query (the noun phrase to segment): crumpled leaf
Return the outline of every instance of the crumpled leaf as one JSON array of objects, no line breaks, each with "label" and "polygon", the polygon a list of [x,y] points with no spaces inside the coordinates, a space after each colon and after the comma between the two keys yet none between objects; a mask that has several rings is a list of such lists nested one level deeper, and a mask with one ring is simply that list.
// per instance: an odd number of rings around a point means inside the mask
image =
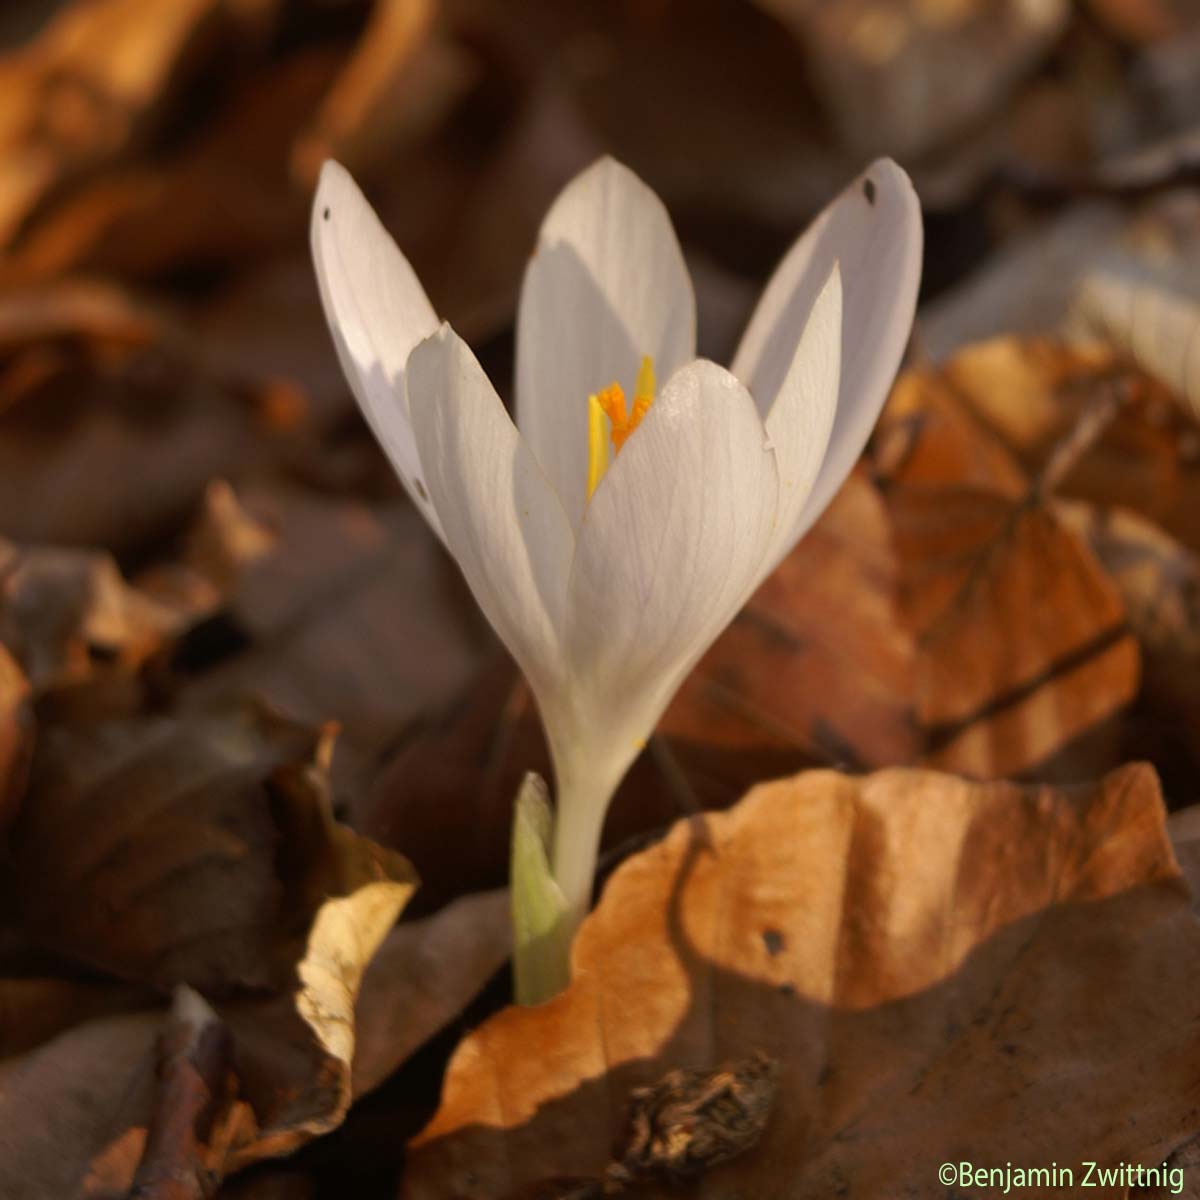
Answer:
[{"label": "crumpled leaf", "polygon": [[308,130],[299,134],[291,157],[295,173],[314,186],[322,161],[332,156],[353,172],[384,160],[435,122],[462,90],[469,70],[462,56],[435,28],[437,0],[379,0],[353,54],[327,92]]},{"label": "crumpled leaf", "polygon": [[[35,768],[31,801],[14,833],[14,858],[22,875],[15,890],[30,911],[26,932],[58,953],[164,989],[180,981],[198,984],[217,1003],[214,1017],[183,1022],[198,1029],[218,1025],[228,1039],[230,1121],[215,1124],[211,1140],[177,1142],[197,1095],[155,1088],[155,1043],[163,1024],[149,991],[127,993],[125,1003],[144,1010],[105,1016],[105,1007],[121,1000],[110,993],[58,998],[88,1009],[94,1018],[59,1032],[55,1022],[42,1024],[44,1040],[0,1067],[0,1192],[19,1198],[66,1194],[124,1196],[144,1155],[153,1165],[194,1157],[213,1178],[263,1157],[282,1154],[341,1123],[351,1102],[356,1004],[365,968],[412,892],[416,880],[406,861],[333,821],[327,787],[329,743],[295,727],[225,718],[179,726],[165,719],[140,729],[55,730],[38,749],[51,758],[56,787],[48,788],[47,767]],[[480,983],[462,963],[461,987]],[[434,1018],[427,1010],[419,1027],[428,1033]],[[147,1152],[149,1123],[158,1131]]]},{"label": "crumpled leaf", "polygon": [[34,742],[34,724],[31,689],[26,676],[5,646],[0,642],[0,834],[4,833],[15,816],[25,789],[26,779]]},{"label": "crumpled leaf", "polygon": [[[1065,789],[971,784],[929,771],[889,770],[858,780],[822,770],[758,787],[731,811],[680,822],[663,842],[622,864],[578,936],[570,990],[537,1009],[506,1008],[464,1039],[450,1063],[439,1113],[411,1147],[402,1194],[409,1200],[505,1196],[552,1176],[594,1178],[604,1171],[631,1091],[676,1068],[706,1069],[762,1051],[783,1065],[771,1117],[758,1147],[701,1175],[694,1195],[821,1197],[935,1192],[938,1166],[947,1160],[1003,1165],[1019,1143],[1025,1162],[1159,1162],[1196,1133],[1194,985],[1200,930],[1167,837],[1153,770],[1132,765],[1093,785]],[[666,1197],[671,1190],[643,1186],[637,1195]]]},{"label": "crumpled leaf", "polygon": [[1141,646],[1143,668],[1141,690],[1131,717],[1127,744],[1152,758],[1164,778],[1167,794],[1187,803],[1193,798],[1195,773],[1200,767],[1200,749],[1195,732],[1200,728],[1200,556],[1139,515],[1121,508],[1101,509],[1080,501],[1059,501],[1054,510],[1086,540],[1121,592],[1130,625]]},{"label": "crumpled leaf", "polygon": [[860,0],[757,0],[759,4],[789,25],[803,43],[811,72],[830,108],[842,140],[860,156],[883,152],[910,159],[936,148],[999,107],[1019,80],[1048,51],[1068,21],[1069,8],[1062,0],[1031,5],[1009,0],[975,0],[948,8],[910,1],[882,5]]},{"label": "crumpled leaf", "polygon": [[33,690],[38,694],[108,676],[130,675],[183,631],[193,614],[162,603],[125,582],[110,554],[44,547],[22,548],[0,539],[0,638],[24,668]]},{"label": "crumpled leaf", "polygon": [[367,967],[355,1012],[356,1035],[352,1085],[355,1099],[375,1088],[428,1039],[454,1018],[510,956],[512,936],[508,891],[498,890],[466,895],[426,919],[401,922],[385,939]]},{"label": "crumpled leaf", "polygon": [[[338,791],[353,795],[366,786],[377,756],[427,707],[444,702],[468,677],[487,641],[455,570],[419,516],[406,503],[376,509],[358,501],[332,500],[295,487],[249,486],[233,497],[218,487],[194,532],[184,560],[223,592],[215,629],[199,629],[193,643],[182,648],[178,685],[183,706],[192,712],[250,694],[294,719],[315,723],[336,720],[345,728],[334,766]],[[216,643],[217,653],[206,659],[205,643]]]},{"label": "crumpled leaf", "polygon": [[146,137],[150,125],[172,97],[182,75],[205,43],[220,45],[223,35],[244,34],[268,4],[231,4],[213,0],[185,0],[148,11],[139,0],[96,0],[64,7],[31,44],[0,58],[0,144],[4,168],[0,175],[0,244],[7,242],[46,196],[88,171],[125,153]]},{"label": "crumpled leaf", "polygon": [[[330,749],[301,726],[236,714],[181,722],[169,719],[45,730],[38,745],[27,799],[11,840],[25,933],[35,943],[116,975],[165,989],[184,982],[216,996],[249,987],[277,987],[289,977],[310,921],[327,896],[357,890],[361,883],[341,866],[346,833],[330,821],[327,802],[311,795],[295,802],[286,782]],[[406,878],[407,867],[394,851],[365,851],[361,839],[350,838],[357,874],[379,879]]]},{"label": "crumpled leaf", "polygon": [[[881,421],[879,466],[886,482],[887,503],[903,568],[902,591],[906,616],[917,637],[916,711],[923,733],[925,762],[982,778],[1006,777],[1036,767],[1129,702],[1138,688],[1138,647],[1128,631],[1120,595],[1080,538],[1064,526],[1046,506],[1041,484],[1025,482],[1015,463],[953,400],[951,376],[913,369],[901,377]],[[975,475],[964,474],[961,459],[974,466]]]},{"label": "crumpled leaf", "polygon": [[1118,376],[1127,389],[1126,399],[1105,431],[1056,486],[1056,493],[1105,507],[1118,506],[1137,511],[1194,548],[1200,549],[1200,460],[1194,426],[1156,382],[1124,364],[1110,346],[1073,344],[1053,337],[996,338],[961,349],[941,368],[950,391],[1032,476],[1042,472],[1056,447],[1081,420],[1096,393]]}]

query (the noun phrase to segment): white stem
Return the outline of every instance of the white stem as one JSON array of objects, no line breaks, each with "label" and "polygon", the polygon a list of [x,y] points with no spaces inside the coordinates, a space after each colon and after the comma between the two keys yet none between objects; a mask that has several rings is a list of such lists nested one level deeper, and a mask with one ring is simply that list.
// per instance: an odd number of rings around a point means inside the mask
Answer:
[{"label": "white stem", "polygon": [[620,779],[620,773],[614,780],[585,771],[563,770],[558,773],[557,812],[554,831],[553,874],[566,902],[564,943],[569,946],[590,905],[601,834],[609,803]]}]

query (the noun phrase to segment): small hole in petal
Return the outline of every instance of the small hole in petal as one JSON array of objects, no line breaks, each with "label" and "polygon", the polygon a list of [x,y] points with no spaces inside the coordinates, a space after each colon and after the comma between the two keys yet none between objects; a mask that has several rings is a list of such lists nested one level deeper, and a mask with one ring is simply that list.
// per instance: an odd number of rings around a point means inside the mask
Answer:
[{"label": "small hole in petal", "polygon": [[864,180],[863,185],[863,192],[869,204],[873,206],[876,198],[876,187],[873,180],[869,178]]},{"label": "small hole in petal", "polygon": [[416,490],[423,501],[428,502],[429,498],[426,490],[422,482],[419,478],[414,477],[413,482]]},{"label": "small hole in petal", "polygon": [[323,219],[327,221],[330,217],[330,209],[328,206],[323,209]]}]

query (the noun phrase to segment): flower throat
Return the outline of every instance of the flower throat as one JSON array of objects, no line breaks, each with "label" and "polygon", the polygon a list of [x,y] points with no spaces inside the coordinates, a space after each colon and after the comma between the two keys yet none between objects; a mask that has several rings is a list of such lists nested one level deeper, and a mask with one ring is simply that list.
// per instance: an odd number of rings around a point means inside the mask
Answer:
[{"label": "flower throat", "polygon": [[656,382],[652,357],[643,356],[636,381],[632,409],[627,412],[624,391],[617,382],[588,397],[588,498],[590,499],[608,467],[607,433],[612,440],[614,457],[619,453],[627,439],[637,427],[653,403]]}]

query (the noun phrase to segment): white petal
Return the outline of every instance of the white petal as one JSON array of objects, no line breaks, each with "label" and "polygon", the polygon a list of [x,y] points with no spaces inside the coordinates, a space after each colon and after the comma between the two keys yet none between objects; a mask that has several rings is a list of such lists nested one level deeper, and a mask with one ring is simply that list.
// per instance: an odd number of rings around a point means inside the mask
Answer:
[{"label": "white petal", "polygon": [[794,346],[818,292],[836,261],[840,266],[843,288],[841,379],[837,412],[828,452],[795,532],[798,537],[817,519],[856,461],[878,416],[904,352],[913,319],[921,270],[922,232],[919,202],[906,173],[890,159],[879,159],[821,213],[784,258],[768,284],[737,351],[732,370],[749,387],[764,414],[769,411],[792,362]]},{"label": "white petal", "polygon": [[365,417],[419,511],[425,515],[440,536],[443,530],[423,482],[405,391],[405,366],[412,347],[438,329],[438,319],[415,273],[347,171],[331,159],[323,165],[311,215],[310,237],[321,298],[343,371]]},{"label": "white petal", "polygon": [[695,355],[695,306],[691,283],[670,221],[661,200],[627,168],[605,157],[577,176],[553,203],[541,228],[537,249],[526,270],[517,323],[517,418],[520,429],[561,497],[573,526],[578,526],[586,501],[587,455],[587,396],[617,381],[631,395],[642,356],[652,355],[658,379],[664,380]]},{"label": "white petal", "polygon": [[793,546],[804,529],[800,524],[826,455],[837,410],[841,356],[842,291],[839,266],[835,263],[811,310],[789,368],[765,422],[768,437],[776,452],[779,477],[779,498],[774,535],[763,573],[764,579]]},{"label": "white petal", "polygon": [[566,583],[575,542],[561,504],[474,355],[447,324],[413,350],[407,368],[413,427],[428,492],[442,521],[445,540],[481,608],[543,702],[553,692],[561,663],[560,643]]},{"label": "white petal", "polygon": [[752,398],[730,373],[710,362],[694,362],[672,378],[597,488],[581,526],[567,597],[567,659],[581,701],[575,719],[588,738],[610,738],[609,754],[633,757],[689,669],[740,608],[754,586],[770,541],[778,490],[775,460]]}]

